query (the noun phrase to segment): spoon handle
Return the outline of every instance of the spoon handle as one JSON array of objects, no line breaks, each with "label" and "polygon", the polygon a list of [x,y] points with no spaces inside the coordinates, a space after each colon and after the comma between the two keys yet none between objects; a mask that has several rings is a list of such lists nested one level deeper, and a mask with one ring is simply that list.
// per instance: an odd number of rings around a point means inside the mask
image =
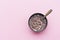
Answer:
[{"label": "spoon handle", "polygon": [[45,17],[49,15],[53,10],[51,9],[46,13]]}]

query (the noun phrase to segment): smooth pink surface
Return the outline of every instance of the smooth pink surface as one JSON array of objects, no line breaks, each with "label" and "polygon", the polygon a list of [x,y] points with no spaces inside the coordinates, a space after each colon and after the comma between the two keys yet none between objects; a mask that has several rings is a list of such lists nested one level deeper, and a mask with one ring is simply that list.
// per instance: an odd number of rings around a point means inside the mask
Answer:
[{"label": "smooth pink surface", "polygon": [[[0,40],[60,40],[60,0],[0,0]],[[47,30],[42,31],[44,32],[39,33],[35,33],[32,31],[30,29],[28,25],[28,20],[30,16],[34,13],[39,12],[45,14],[49,9],[53,9],[53,12],[48,16],[47,17],[48,21],[48,25],[46,29]]]}]

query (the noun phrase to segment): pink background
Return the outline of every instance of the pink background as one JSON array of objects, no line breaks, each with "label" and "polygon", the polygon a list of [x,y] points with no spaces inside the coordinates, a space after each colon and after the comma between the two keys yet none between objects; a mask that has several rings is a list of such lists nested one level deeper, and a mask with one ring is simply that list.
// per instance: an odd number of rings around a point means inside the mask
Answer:
[{"label": "pink background", "polygon": [[[0,0],[0,40],[60,40],[60,0]],[[45,14],[49,9],[53,9],[53,12],[48,16],[47,17],[48,21],[48,25],[46,29],[47,30],[42,31],[44,32],[39,33],[35,33],[32,31],[30,29],[28,25],[28,20],[30,16],[34,13],[39,12],[43,14]]]}]

